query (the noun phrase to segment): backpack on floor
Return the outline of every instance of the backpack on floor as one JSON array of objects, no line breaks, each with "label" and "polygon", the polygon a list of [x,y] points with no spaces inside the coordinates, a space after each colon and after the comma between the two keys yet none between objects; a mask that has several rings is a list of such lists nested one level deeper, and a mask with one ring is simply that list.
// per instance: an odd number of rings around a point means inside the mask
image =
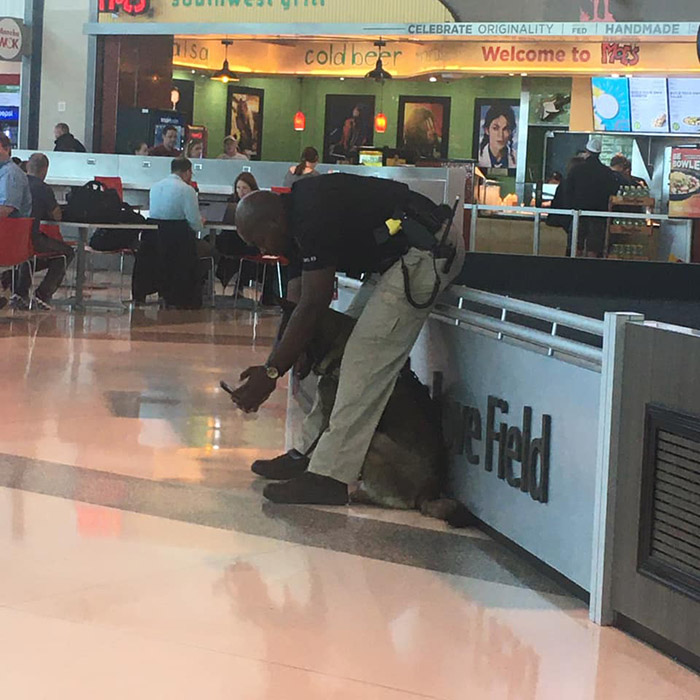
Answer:
[{"label": "backpack on floor", "polygon": [[[89,244],[92,249],[103,252],[130,249],[134,250],[138,247],[140,230],[136,229],[97,229],[91,237]],[[121,203],[121,207],[117,223],[130,224],[146,224],[145,218],[137,212],[128,203]]]}]

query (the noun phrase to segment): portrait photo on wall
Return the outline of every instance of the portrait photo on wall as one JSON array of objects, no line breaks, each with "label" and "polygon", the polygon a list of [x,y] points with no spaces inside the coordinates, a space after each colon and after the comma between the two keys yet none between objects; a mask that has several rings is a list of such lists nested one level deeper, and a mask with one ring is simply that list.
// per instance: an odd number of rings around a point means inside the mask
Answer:
[{"label": "portrait photo on wall", "polygon": [[358,149],[373,145],[373,133],[375,97],[371,95],[326,95],[323,162],[328,163],[358,163]]},{"label": "portrait photo on wall", "polygon": [[500,171],[507,170],[510,175],[515,175],[517,156],[517,120],[520,102],[516,99],[478,98],[475,102],[473,153],[478,165],[482,170],[489,171],[496,170]]},{"label": "portrait photo on wall", "polygon": [[226,133],[237,139],[239,152],[243,153],[253,160],[260,160],[261,156],[263,127],[264,103],[264,90],[260,89],[243,87],[236,85],[229,85],[228,90],[227,110]]},{"label": "portrait photo on wall", "polygon": [[397,148],[407,153],[414,161],[427,160],[443,160],[448,158],[450,112],[451,101],[449,97],[400,96],[397,135]]}]

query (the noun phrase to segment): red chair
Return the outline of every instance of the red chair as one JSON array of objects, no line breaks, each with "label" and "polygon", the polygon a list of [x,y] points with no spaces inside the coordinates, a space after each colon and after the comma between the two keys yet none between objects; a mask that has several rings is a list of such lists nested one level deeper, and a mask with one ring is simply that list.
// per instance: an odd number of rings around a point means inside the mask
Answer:
[{"label": "red chair", "polygon": [[121,201],[124,202],[123,195],[123,185],[121,177],[103,177],[99,176],[94,178],[96,181],[102,183],[105,187],[116,190],[118,194]]},{"label": "red chair", "polygon": [[5,218],[0,221],[0,267],[13,267],[30,260],[33,256],[33,250],[31,238],[34,220],[30,218]]},{"label": "red chair", "polygon": [[290,193],[291,192],[291,188],[287,187],[274,187],[274,186],[270,188],[273,193],[282,194]]},{"label": "red chair", "polygon": [[29,262],[33,256],[33,248],[31,238],[34,220],[30,218],[2,218],[0,222],[0,267],[8,267],[13,269],[12,289],[14,290],[14,268],[22,263]]},{"label": "red chair", "polygon": [[[243,256],[240,258],[238,275],[234,284],[233,294],[233,298],[236,299],[239,291],[242,270],[244,261],[256,264],[255,278],[257,281],[260,265],[263,265],[262,286],[262,290],[264,291],[267,267],[272,264],[276,266],[279,296],[283,298],[284,294],[281,271],[281,266],[286,266],[290,263],[285,257],[281,256],[259,255],[252,256]],[[254,312],[256,312],[259,304],[259,297],[255,298]],[[261,291],[261,297],[263,292]]]}]

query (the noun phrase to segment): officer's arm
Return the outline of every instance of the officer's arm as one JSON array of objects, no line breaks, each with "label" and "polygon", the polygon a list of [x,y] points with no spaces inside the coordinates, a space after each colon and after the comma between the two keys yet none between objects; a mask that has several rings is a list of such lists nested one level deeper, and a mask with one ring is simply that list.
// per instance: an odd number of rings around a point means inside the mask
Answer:
[{"label": "officer's arm", "polygon": [[295,363],[307,345],[315,330],[317,322],[320,316],[329,306],[331,302],[334,288],[335,268],[330,267],[325,269],[303,272],[301,280],[301,292],[297,306],[292,314],[282,337],[268,359],[268,364],[277,368],[281,374],[287,372]]}]

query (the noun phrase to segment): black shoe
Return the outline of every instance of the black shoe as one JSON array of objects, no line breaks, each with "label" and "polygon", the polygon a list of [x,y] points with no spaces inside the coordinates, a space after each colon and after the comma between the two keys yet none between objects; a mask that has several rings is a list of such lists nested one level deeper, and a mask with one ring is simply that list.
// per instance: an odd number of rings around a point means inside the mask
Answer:
[{"label": "black shoe", "polygon": [[283,504],[347,505],[349,500],[347,484],[328,477],[310,472],[307,472],[291,480],[276,484],[268,484],[263,491],[264,497],[273,502]]},{"label": "black shoe", "polygon": [[287,481],[303,474],[309,466],[310,459],[294,450],[292,450],[284,454],[269,460],[257,460],[252,464],[251,469],[254,473],[267,479]]}]

